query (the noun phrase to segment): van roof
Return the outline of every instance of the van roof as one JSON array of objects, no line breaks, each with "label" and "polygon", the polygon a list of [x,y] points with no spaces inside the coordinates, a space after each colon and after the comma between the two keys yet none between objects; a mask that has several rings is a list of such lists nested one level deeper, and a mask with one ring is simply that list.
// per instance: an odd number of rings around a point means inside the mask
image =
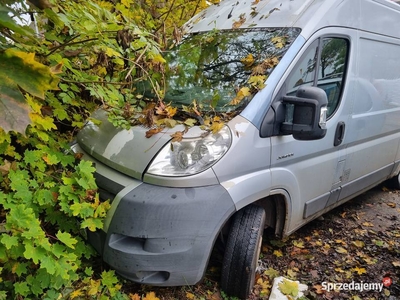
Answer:
[{"label": "van roof", "polygon": [[219,4],[211,6],[191,19],[185,26],[184,31],[194,32],[209,31],[215,29],[223,30],[235,28],[296,27],[302,29],[302,35],[307,38],[320,28],[332,26],[348,27],[400,38],[400,32],[395,24],[400,24],[400,5],[394,1],[386,0],[243,0],[222,0]]}]

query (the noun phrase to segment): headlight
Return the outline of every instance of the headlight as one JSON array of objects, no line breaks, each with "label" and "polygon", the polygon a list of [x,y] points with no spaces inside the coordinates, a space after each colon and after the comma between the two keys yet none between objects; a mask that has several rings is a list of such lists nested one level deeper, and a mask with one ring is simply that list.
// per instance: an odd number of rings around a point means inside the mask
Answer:
[{"label": "headlight", "polygon": [[214,134],[210,133],[206,137],[194,138],[185,138],[179,142],[168,143],[159,153],[151,164],[147,172],[150,174],[164,176],[182,176],[195,174],[201,172],[210,167],[222,157],[226,153],[230,146],[231,142],[231,134],[230,129],[225,125],[218,133]]}]

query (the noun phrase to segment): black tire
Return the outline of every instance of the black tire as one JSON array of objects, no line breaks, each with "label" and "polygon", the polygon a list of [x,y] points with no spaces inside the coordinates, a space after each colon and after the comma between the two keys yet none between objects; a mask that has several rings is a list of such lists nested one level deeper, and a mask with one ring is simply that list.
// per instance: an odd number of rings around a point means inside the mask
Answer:
[{"label": "black tire", "polygon": [[400,172],[399,174],[395,176],[387,181],[388,187],[393,189],[400,190]]},{"label": "black tire", "polygon": [[237,297],[241,299],[247,299],[254,285],[256,270],[261,249],[263,231],[264,231],[266,215],[265,211],[262,207],[251,205],[237,212],[232,222],[227,241],[222,267],[221,288],[228,296]]}]

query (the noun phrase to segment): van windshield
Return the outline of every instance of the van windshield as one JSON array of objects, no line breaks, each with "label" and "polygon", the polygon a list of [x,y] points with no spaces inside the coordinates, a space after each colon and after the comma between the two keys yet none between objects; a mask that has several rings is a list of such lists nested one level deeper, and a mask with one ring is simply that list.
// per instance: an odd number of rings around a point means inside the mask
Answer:
[{"label": "van windshield", "polygon": [[245,86],[255,87],[256,82],[249,83],[249,79],[253,76],[262,84],[285,53],[294,40],[300,34],[300,29],[294,28],[264,28],[262,29],[252,29],[221,31],[216,31],[191,35],[183,39],[179,45],[165,53],[164,56],[167,61],[166,80],[166,86],[164,102],[180,107],[189,105],[195,102],[198,109],[204,111],[228,112],[238,110],[251,100],[251,93],[247,93],[242,101],[232,101],[237,95],[239,90]]}]

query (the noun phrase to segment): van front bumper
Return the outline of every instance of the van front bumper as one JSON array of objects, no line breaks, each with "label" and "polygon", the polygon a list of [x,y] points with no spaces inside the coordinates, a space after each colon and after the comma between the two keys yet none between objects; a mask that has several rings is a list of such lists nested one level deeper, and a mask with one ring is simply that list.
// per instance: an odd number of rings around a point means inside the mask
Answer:
[{"label": "van front bumper", "polygon": [[225,223],[235,211],[234,203],[226,190],[219,185],[191,188],[169,188],[142,183],[123,196],[119,202],[113,214],[106,233],[103,231],[89,234],[88,239],[103,256],[104,260],[122,276],[135,282],[163,286],[192,285],[200,281],[204,274],[212,248],[219,232]]}]

